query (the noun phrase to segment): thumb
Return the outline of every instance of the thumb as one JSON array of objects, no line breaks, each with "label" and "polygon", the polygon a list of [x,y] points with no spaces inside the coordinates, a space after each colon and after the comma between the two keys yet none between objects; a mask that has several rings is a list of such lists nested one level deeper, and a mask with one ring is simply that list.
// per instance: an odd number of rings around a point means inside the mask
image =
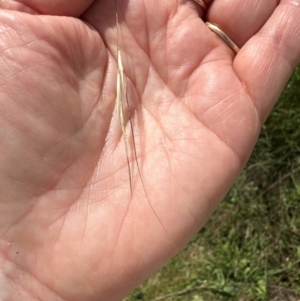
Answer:
[{"label": "thumb", "polygon": [[72,16],[76,17],[81,15],[95,0],[55,0],[51,1],[47,0],[18,0],[16,1],[1,1],[0,9],[5,9],[16,10],[24,12],[28,12],[40,14],[55,15],[59,15]]}]

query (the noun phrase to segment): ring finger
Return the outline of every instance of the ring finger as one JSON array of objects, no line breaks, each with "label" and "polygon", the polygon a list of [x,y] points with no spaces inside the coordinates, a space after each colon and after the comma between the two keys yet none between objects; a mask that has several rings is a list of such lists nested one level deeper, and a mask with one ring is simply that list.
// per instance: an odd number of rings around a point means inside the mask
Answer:
[{"label": "ring finger", "polygon": [[253,35],[259,31],[272,14],[277,6],[280,0],[215,0],[204,0],[208,8],[206,16],[206,20],[216,25],[221,29],[241,48]]}]

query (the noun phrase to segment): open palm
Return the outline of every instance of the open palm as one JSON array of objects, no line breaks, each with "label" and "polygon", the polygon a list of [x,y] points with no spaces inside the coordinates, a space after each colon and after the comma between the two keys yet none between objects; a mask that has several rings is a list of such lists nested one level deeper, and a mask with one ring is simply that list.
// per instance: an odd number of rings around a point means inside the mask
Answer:
[{"label": "open palm", "polygon": [[[10,300],[120,300],[180,249],[205,221],[230,187],[249,157],[262,125],[293,69],[299,61],[300,49],[300,4],[298,0],[273,1],[217,0],[210,6],[207,17],[212,22],[216,22],[242,48],[237,57],[230,48],[205,26],[201,18],[203,12],[196,3],[186,0],[153,1],[137,0],[118,1],[120,28],[120,44],[126,77],[128,105],[124,105],[126,120],[128,151],[132,176],[132,192],[130,186],[124,141],[115,106],[117,67],[116,63],[117,33],[114,0],[85,1],[60,0],[52,1],[24,0],[3,2],[0,13],[1,86],[0,111],[0,192],[0,298]],[[130,130],[129,115],[132,122],[134,141]]]}]

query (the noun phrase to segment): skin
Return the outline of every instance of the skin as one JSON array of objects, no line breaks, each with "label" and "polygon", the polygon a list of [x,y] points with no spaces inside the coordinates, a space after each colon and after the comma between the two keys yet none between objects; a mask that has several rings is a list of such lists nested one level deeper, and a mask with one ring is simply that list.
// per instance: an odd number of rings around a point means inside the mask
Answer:
[{"label": "skin", "polygon": [[132,165],[132,196],[129,188],[128,169],[120,124],[115,110],[117,69],[116,62],[116,29],[114,0],[55,0],[1,1],[0,20],[0,49],[1,53],[0,82],[0,300],[100,300],[119,301],[175,254],[205,222],[229,189],[247,161],[261,128],[293,70],[300,60],[300,0],[294,0],[216,0],[208,5],[207,20],[218,25],[242,48],[238,55],[205,26],[201,18],[204,14],[199,5],[186,0],[152,1],[136,0],[118,1],[123,62],[127,82],[130,107],[124,114],[132,117],[137,154],[145,189],[144,191],[136,166],[129,126],[127,122],[129,155]]}]

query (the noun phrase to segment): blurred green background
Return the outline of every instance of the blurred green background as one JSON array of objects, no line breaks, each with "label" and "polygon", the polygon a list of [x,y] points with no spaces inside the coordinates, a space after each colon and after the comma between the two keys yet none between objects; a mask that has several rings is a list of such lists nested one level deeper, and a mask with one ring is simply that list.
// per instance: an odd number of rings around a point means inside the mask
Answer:
[{"label": "blurred green background", "polygon": [[124,301],[227,301],[258,301],[262,300],[281,301],[300,301],[300,295],[300,65],[294,73],[281,96],[275,108],[265,124],[251,158],[243,172],[219,208],[206,225],[194,238],[182,252],[150,279],[137,289],[128,297]]}]

